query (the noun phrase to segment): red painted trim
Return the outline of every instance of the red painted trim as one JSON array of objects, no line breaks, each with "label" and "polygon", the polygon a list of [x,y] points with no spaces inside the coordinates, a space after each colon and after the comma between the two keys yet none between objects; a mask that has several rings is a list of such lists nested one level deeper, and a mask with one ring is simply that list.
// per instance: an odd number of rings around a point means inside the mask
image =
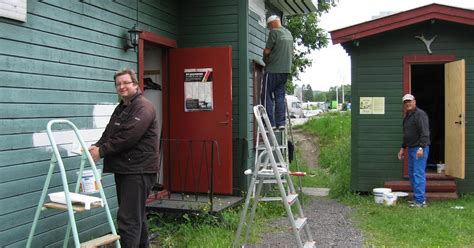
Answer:
[{"label": "red painted trim", "polygon": [[337,44],[359,39],[380,33],[392,30],[428,20],[436,19],[465,24],[470,25],[474,25],[474,11],[460,8],[436,4],[429,5],[410,10],[378,19],[351,26],[349,27],[336,30],[330,32],[333,44]]},{"label": "red painted trim", "polygon": [[176,48],[177,48],[177,44],[176,40],[171,39],[167,37],[159,35],[149,32],[142,32],[140,35],[140,39],[142,39],[165,46],[165,47]]},{"label": "red painted trim", "polygon": [[[155,43],[155,44],[163,47],[162,56],[162,89],[163,115],[162,138],[165,139],[169,138],[169,105],[169,95],[168,62],[169,64],[168,58],[169,48],[177,48],[177,41],[160,35],[149,32],[140,32],[138,52],[139,50],[138,59],[138,69],[140,85],[142,91],[144,86],[143,80],[144,72],[144,48],[145,42]],[[169,169],[168,166],[164,166],[163,171],[164,175],[167,175]],[[165,161],[168,158],[164,157]],[[165,155],[167,157],[165,149]]]},{"label": "red painted trim", "polygon": [[[438,64],[450,62],[456,60],[455,54],[445,54],[443,55],[405,55],[403,58],[403,95],[406,94],[411,93],[411,65],[416,64]],[[406,155],[404,161],[403,176],[408,178],[408,160]],[[403,111],[402,116],[405,116],[405,111]],[[404,154],[408,154],[407,148]]]},{"label": "red painted trim", "polygon": [[138,59],[139,63],[138,68],[138,75],[139,85],[142,92],[144,92],[144,51],[144,41],[143,39],[139,39],[138,52]]}]

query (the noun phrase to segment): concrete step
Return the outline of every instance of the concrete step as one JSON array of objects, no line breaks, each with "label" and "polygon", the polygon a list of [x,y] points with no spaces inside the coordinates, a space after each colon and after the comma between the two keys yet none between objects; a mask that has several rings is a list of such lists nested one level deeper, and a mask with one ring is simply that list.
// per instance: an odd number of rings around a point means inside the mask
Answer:
[{"label": "concrete step", "polygon": [[[428,200],[428,201],[437,200],[448,200],[457,199],[459,198],[457,193],[455,192],[426,192],[426,194],[425,195]],[[413,199],[413,193],[411,192],[409,192],[408,198],[411,199]]]}]

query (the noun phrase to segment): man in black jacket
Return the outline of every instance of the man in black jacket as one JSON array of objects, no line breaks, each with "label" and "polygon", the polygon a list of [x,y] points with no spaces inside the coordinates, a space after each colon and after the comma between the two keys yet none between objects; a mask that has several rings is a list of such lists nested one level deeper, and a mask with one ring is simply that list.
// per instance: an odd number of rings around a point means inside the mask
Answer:
[{"label": "man in black jacket", "polygon": [[403,142],[397,157],[401,160],[404,158],[404,152],[405,148],[408,148],[408,170],[409,179],[412,185],[414,201],[409,207],[427,207],[425,194],[426,188],[426,180],[425,173],[428,155],[429,155],[430,136],[429,127],[429,122],[427,114],[421,109],[416,107],[416,101],[414,96],[410,94],[406,94],[402,98],[406,113],[403,123]]},{"label": "man in black jacket", "polygon": [[158,127],[155,108],[152,103],[142,96],[134,71],[129,69],[125,69],[116,72],[114,78],[116,90],[121,100],[119,104],[114,111],[108,124],[99,141],[90,147],[89,151],[95,161],[104,158],[104,172],[114,173],[119,207],[117,218],[120,240],[123,247],[149,247],[148,238],[146,212],[146,200],[155,182],[159,164],[158,145]]}]

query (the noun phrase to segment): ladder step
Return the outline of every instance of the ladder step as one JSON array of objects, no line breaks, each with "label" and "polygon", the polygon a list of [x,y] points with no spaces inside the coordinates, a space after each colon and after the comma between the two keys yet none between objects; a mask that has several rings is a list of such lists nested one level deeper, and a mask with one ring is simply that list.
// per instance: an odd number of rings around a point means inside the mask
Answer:
[{"label": "ladder step", "polygon": [[298,231],[300,231],[306,223],[307,222],[307,218],[297,218],[295,222],[296,227]]},{"label": "ladder step", "polygon": [[[277,184],[277,180],[275,179],[267,179],[262,182],[265,184]],[[282,183],[287,183],[286,179],[281,179]]]},{"label": "ladder step", "polygon": [[[258,176],[261,177],[274,177],[276,176],[273,171],[273,169],[262,169],[258,171]],[[286,168],[278,167],[278,171],[280,175],[287,174],[288,172],[288,170]]]},{"label": "ladder step", "polygon": [[[266,150],[266,146],[264,145],[260,145],[256,147],[256,149],[261,150]],[[276,148],[282,149],[287,149],[287,146],[284,146],[280,145]],[[273,149],[271,150],[275,150],[275,149],[274,147],[270,147]]]},{"label": "ladder step", "polygon": [[297,199],[298,198],[298,194],[294,193],[292,194],[290,193],[287,197],[288,204],[291,206]]},{"label": "ladder step", "polygon": [[[57,203],[53,202],[48,202],[50,203],[46,203],[42,206],[45,208],[54,209],[64,210],[68,210],[66,204]],[[82,212],[86,210],[87,210],[83,204],[79,203],[74,203],[73,205],[72,203],[73,210],[76,212]],[[90,208],[99,208],[103,206],[100,204],[91,203]]]},{"label": "ladder step", "polygon": [[305,248],[311,248],[315,247],[316,242],[314,241],[307,241],[309,242],[305,242],[304,247]]},{"label": "ladder step", "polygon": [[109,234],[104,236],[103,236],[86,242],[81,244],[80,248],[93,248],[105,245],[110,244],[120,239],[120,237],[119,235]]},{"label": "ladder step", "polygon": [[263,202],[274,201],[282,201],[282,198],[280,197],[263,197],[258,200],[260,201],[265,201]]}]

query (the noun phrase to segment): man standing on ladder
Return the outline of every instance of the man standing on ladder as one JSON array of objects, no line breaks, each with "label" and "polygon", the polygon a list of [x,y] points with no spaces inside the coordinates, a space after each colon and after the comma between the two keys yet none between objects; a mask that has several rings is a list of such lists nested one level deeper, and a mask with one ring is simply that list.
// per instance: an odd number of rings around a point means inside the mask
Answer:
[{"label": "man standing on ladder", "polygon": [[273,15],[267,18],[267,27],[270,31],[263,54],[263,60],[266,64],[265,71],[263,78],[261,96],[261,102],[265,107],[270,121],[273,128],[277,128],[281,130],[285,129],[285,88],[286,82],[291,71],[293,50],[293,38],[290,32],[282,26],[280,17]]},{"label": "man standing on ladder", "polygon": [[88,149],[94,161],[104,158],[104,172],[110,172],[114,173],[119,208],[117,218],[120,240],[122,247],[148,247],[148,237],[146,211],[146,200],[156,180],[156,175],[158,171],[159,158],[158,147],[159,141],[156,113],[152,103],[141,94],[138,81],[133,70],[126,69],[116,72],[114,78],[116,90],[121,99],[120,103],[114,111],[108,124],[99,141]]}]

